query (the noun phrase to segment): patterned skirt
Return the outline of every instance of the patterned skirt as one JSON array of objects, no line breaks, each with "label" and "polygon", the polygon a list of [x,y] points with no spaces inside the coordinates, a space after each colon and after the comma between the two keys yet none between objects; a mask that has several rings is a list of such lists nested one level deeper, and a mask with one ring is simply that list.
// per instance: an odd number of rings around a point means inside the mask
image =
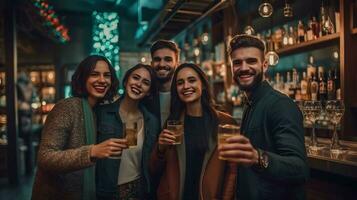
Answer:
[{"label": "patterned skirt", "polygon": [[145,191],[144,190],[144,186],[143,178],[140,178],[135,180],[118,186],[119,198],[121,200],[141,200],[145,199],[144,196]]}]

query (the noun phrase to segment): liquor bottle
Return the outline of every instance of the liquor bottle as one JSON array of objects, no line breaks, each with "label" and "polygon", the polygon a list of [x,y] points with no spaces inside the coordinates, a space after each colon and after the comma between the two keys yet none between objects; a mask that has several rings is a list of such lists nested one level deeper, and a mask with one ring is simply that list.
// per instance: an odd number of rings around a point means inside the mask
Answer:
[{"label": "liquor bottle", "polygon": [[325,23],[327,22],[327,18],[326,14],[325,9],[323,6],[323,4],[320,8],[320,26],[319,35],[320,37],[328,34],[328,32],[325,28]]},{"label": "liquor bottle", "polygon": [[336,91],[334,79],[332,75],[332,71],[330,69],[328,73],[327,88],[327,96],[328,100],[332,100],[336,98]]},{"label": "liquor bottle", "polygon": [[296,42],[296,36],[294,30],[294,29],[291,25],[289,28],[288,41],[288,45],[294,45]]},{"label": "liquor bottle", "polygon": [[301,96],[302,100],[307,100],[308,98],[307,96],[308,84],[306,72],[303,72],[303,77],[300,83],[301,91]]},{"label": "liquor bottle", "polygon": [[324,78],[324,75],[323,68],[321,65],[318,69],[319,75],[319,90],[318,88],[319,96],[319,100],[321,101],[325,101],[327,98],[327,91],[326,82]]},{"label": "liquor bottle", "polygon": [[341,90],[339,87],[336,91],[336,98],[337,100],[341,100],[342,99],[341,94]]},{"label": "liquor bottle", "polygon": [[284,77],[282,76],[280,76],[280,82],[279,80],[278,90],[282,93],[284,93]]},{"label": "liquor bottle", "polygon": [[326,9],[325,9],[322,4],[321,9],[321,25],[320,23],[321,28],[320,33],[321,31],[322,35],[332,34],[335,33],[335,27],[329,15],[329,14]]},{"label": "liquor bottle", "polygon": [[312,101],[316,101],[317,100],[318,90],[319,85],[317,81],[317,77],[314,73],[312,76],[313,78],[311,82],[311,99]]},{"label": "liquor bottle", "polygon": [[316,74],[316,67],[314,65],[314,58],[313,56],[309,56],[308,60],[307,69],[307,77],[313,77],[313,74]]},{"label": "liquor bottle", "polygon": [[[296,86],[293,82],[291,77],[290,79],[289,88],[288,95],[290,98],[294,98],[296,91]],[[289,77],[291,73],[289,71],[288,73]]]},{"label": "liquor bottle", "polygon": [[298,88],[297,76],[297,72],[295,68],[293,68],[292,76],[291,85],[291,89],[290,87],[291,93],[290,91],[291,97],[292,98],[294,98],[295,97],[296,91]]},{"label": "liquor bottle", "polygon": [[308,83],[307,81],[307,96],[306,100],[309,101],[311,100],[311,86],[312,78],[310,75],[307,79]]},{"label": "liquor bottle", "polygon": [[336,88],[336,98],[337,100],[341,100],[341,94],[340,81],[337,67],[335,70],[333,81],[334,79],[335,90]]},{"label": "liquor bottle", "polygon": [[313,33],[313,39],[317,39],[319,37],[320,29],[318,21],[317,21],[315,16],[313,17],[312,18],[311,25]]},{"label": "liquor bottle", "polygon": [[273,86],[273,87],[275,90],[279,90],[278,87],[279,89],[280,81],[280,74],[278,71],[275,75],[275,80]]},{"label": "liquor bottle", "polygon": [[299,86],[296,90],[294,99],[297,101],[301,101],[302,100],[301,93],[301,89]]},{"label": "liquor bottle", "polygon": [[306,32],[306,36],[305,41],[310,41],[314,39],[314,35],[312,27],[312,20],[310,20],[309,19],[307,28]]},{"label": "liquor bottle", "polygon": [[294,78],[295,76],[294,85],[296,86],[295,93],[295,100],[298,101],[302,100],[301,93],[301,87],[299,83],[299,75],[295,68],[294,67],[293,72],[295,74]]},{"label": "liquor bottle", "polygon": [[274,43],[274,48],[275,50],[280,49],[283,45],[283,36],[285,31],[283,27],[281,27],[275,30],[273,35],[272,38],[272,39]]},{"label": "liquor bottle", "polygon": [[305,31],[304,26],[301,20],[299,20],[297,30],[298,28],[297,33],[298,37],[297,42],[300,43],[305,41]]},{"label": "liquor bottle", "polygon": [[284,47],[289,45],[289,32],[287,24],[286,26],[285,24],[284,29],[282,43]]}]

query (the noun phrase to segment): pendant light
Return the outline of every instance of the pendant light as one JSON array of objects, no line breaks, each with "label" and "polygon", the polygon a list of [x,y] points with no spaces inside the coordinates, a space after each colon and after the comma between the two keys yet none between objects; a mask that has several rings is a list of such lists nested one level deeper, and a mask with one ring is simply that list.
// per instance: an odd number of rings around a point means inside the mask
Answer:
[{"label": "pendant light", "polygon": [[243,32],[248,35],[255,35],[255,31],[252,26],[251,24],[252,24],[251,16],[249,14],[248,19],[248,23],[247,23],[248,25],[244,28]]},{"label": "pendant light", "polygon": [[258,10],[259,13],[261,17],[262,17],[266,18],[271,16],[273,12],[273,7],[268,1],[264,1],[263,3],[259,5]]},{"label": "pendant light", "polygon": [[270,29],[270,37],[269,35],[266,42],[267,50],[268,51],[265,55],[265,59],[269,62],[268,63],[269,66],[273,66],[277,65],[279,61],[279,57],[277,53],[274,51],[274,47],[273,42],[271,38],[271,35],[272,33]]},{"label": "pendant light", "polygon": [[293,11],[292,6],[287,2],[289,1],[285,0],[285,6],[283,10],[284,17],[293,17]]}]

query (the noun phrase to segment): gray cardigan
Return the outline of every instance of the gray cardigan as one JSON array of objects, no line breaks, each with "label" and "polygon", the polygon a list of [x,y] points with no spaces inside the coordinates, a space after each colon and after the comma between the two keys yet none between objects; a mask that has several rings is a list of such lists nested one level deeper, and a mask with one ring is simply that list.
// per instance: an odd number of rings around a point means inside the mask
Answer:
[{"label": "gray cardigan", "polygon": [[80,98],[72,97],[58,102],[48,116],[42,132],[42,136],[38,154],[38,169],[36,173],[34,185],[33,186],[32,199],[64,199],[68,200],[77,199],[81,199],[82,195],[83,175],[83,169],[96,164],[90,161],[90,145],[85,145],[85,132],[83,110]]}]

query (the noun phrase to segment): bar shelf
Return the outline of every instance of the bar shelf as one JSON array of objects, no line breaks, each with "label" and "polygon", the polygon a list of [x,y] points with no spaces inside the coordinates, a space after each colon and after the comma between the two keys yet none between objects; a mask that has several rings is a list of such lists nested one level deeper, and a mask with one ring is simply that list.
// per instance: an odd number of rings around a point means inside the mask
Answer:
[{"label": "bar shelf", "polygon": [[336,43],[339,41],[340,35],[339,33],[336,33],[324,36],[323,36],[315,40],[303,42],[299,44],[289,46],[276,50],[276,51],[279,55],[280,56],[285,56],[298,53],[301,52],[319,48],[331,45],[331,44]]}]

